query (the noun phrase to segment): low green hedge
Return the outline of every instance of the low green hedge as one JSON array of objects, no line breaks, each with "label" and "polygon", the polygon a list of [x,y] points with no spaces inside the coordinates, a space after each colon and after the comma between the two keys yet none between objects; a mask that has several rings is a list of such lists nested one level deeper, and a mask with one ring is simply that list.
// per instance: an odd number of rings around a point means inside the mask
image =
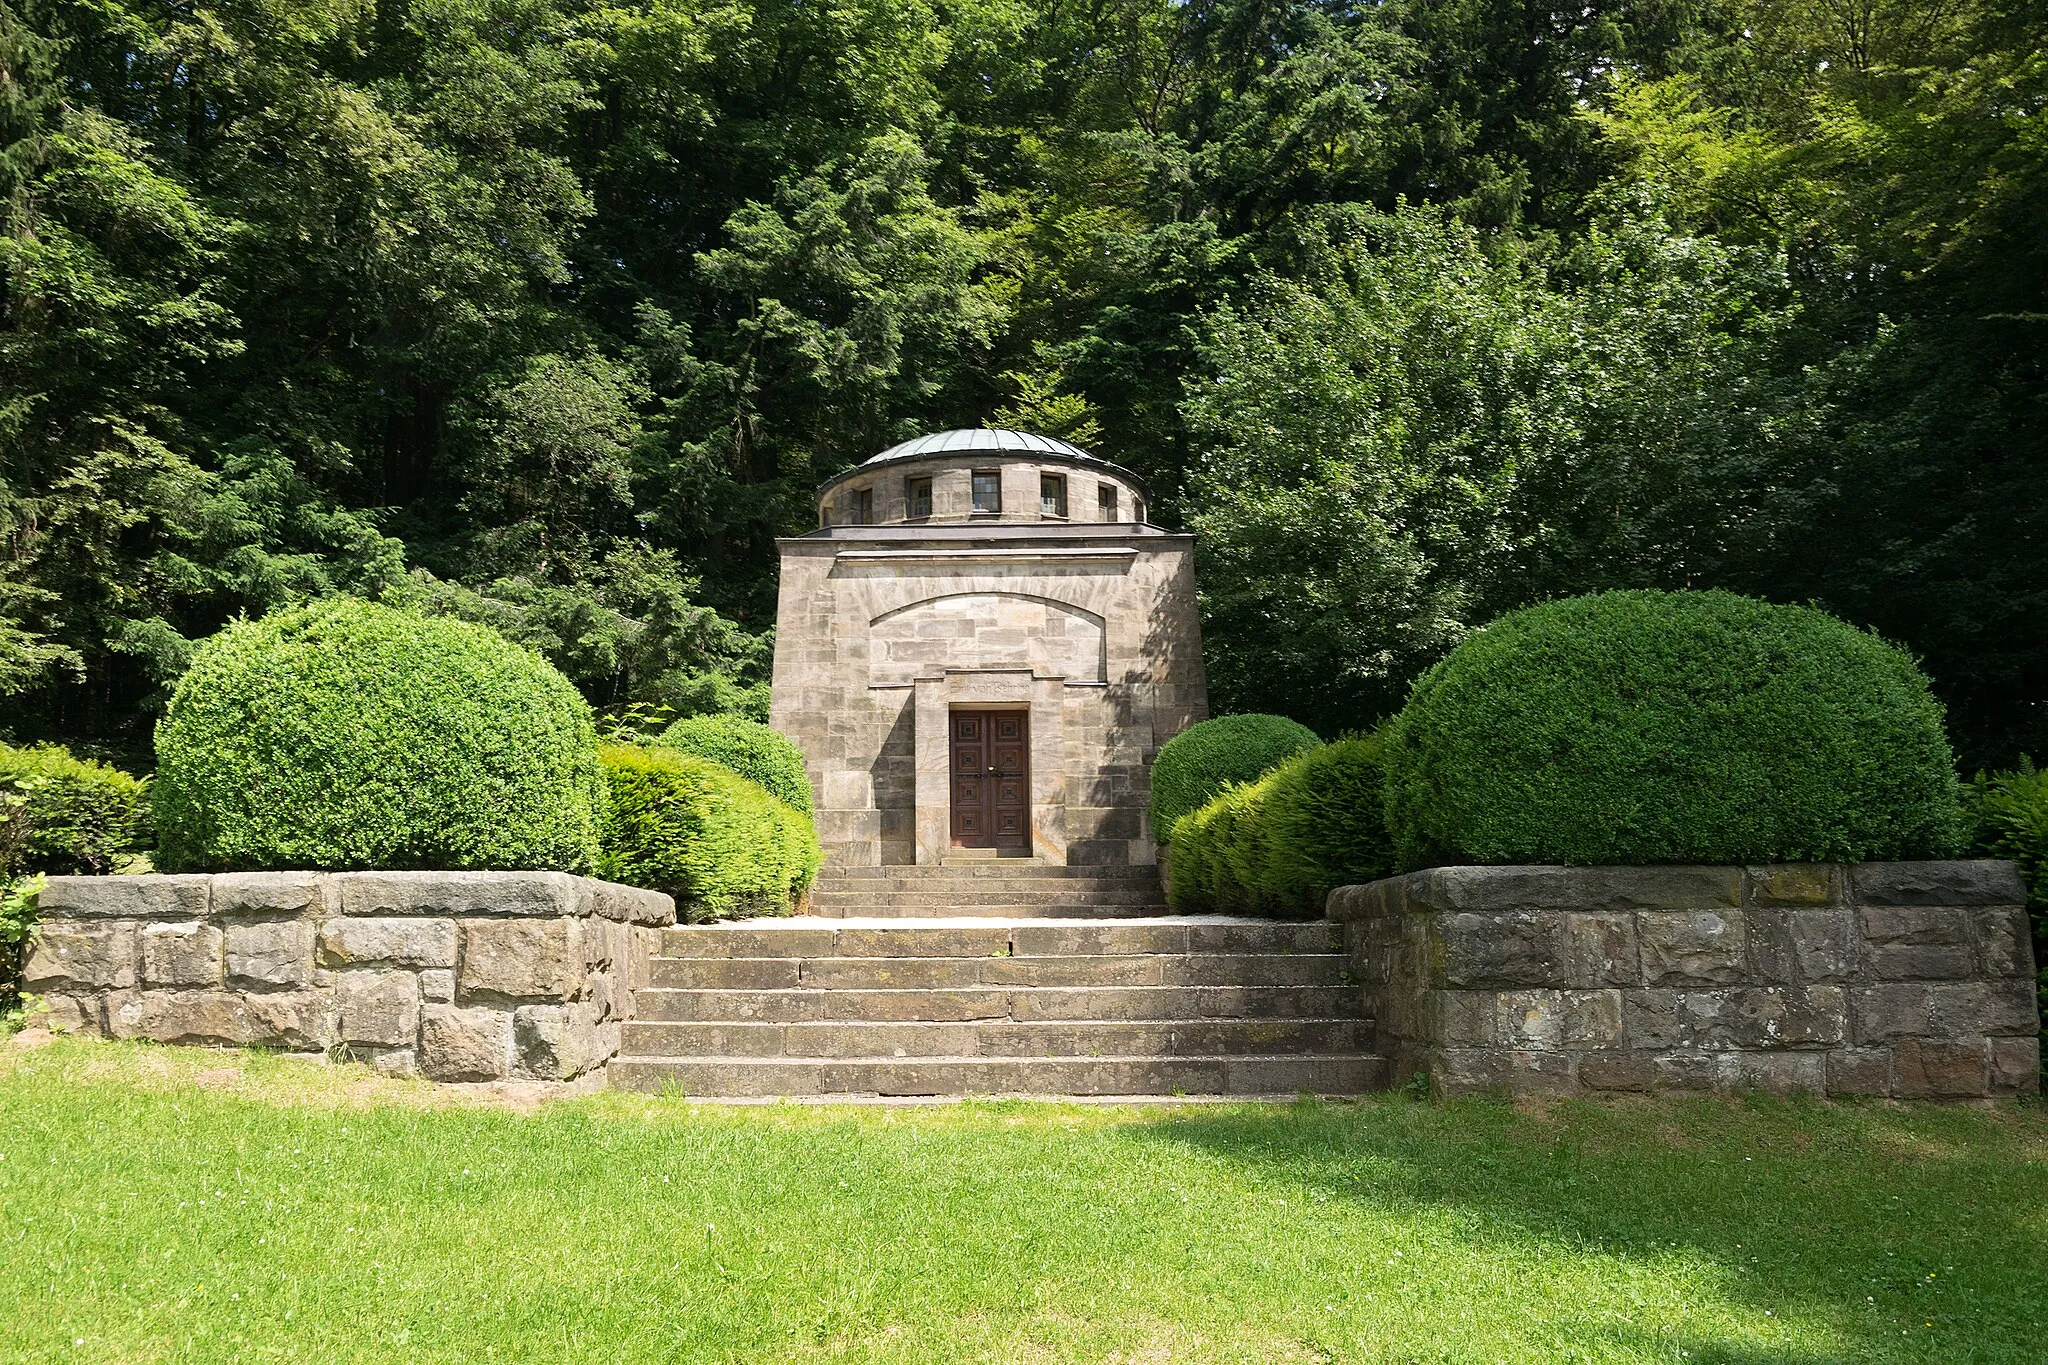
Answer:
[{"label": "low green hedge", "polygon": [[690,716],[674,723],[658,738],[661,745],[716,761],[753,781],[807,816],[814,810],[811,787],[801,751],[785,736],[758,721],[735,715]]},{"label": "low green hedge", "polygon": [[572,685],[541,657],[480,626],[341,597],[233,623],[199,648],[157,728],[158,771],[152,787],[161,863],[167,870],[465,868],[587,870],[593,866],[605,793],[590,710]]},{"label": "low green hedge", "polygon": [[1317,915],[1330,891],[1339,886],[1366,883],[1392,874],[1394,854],[1384,818],[1384,780],[1379,739],[1357,736],[1305,751],[1277,767],[1261,783],[1268,788],[1265,804],[1269,848],[1264,885],[1275,901]]},{"label": "low green hedge", "polygon": [[1940,707],[1912,659],[1895,647],[1818,610],[1770,604],[1724,592],[1623,591],[1557,601],[1508,614],[1468,638],[1420,679],[1386,735],[1387,817],[1401,867],[1452,863],[1634,864],[1684,862],[1846,861],[1949,856],[1960,844],[1958,789]]},{"label": "low green hedge", "polygon": [[19,874],[106,875],[135,861],[153,841],[147,783],[102,762],[78,759],[58,745],[15,748],[0,743],[0,882]]},{"label": "low green hedge", "polygon": [[1170,854],[1168,896],[1175,909],[1311,917],[1320,915],[1330,889],[1382,878],[1391,872],[1391,847],[1384,824],[1382,774],[1377,740],[1353,737],[1297,753],[1254,782],[1231,785],[1179,823]]},{"label": "low green hedge", "polygon": [[1173,841],[1175,823],[1216,796],[1227,784],[1251,782],[1288,756],[1321,743],[1313,730],[1285,717],[1253,713],[1224,716],[1197,723],[1162,745],[1154,760],[1151,778],[1151,821],[1153,837],[1162,844]]},{"label": "low green hedge", "polygon": [[709,759],[660,747],[613,744],[601,748],[600,761],[611,793],[599,874],[612,880],[666,892],[675,897],[681,916],[694,920],[787,913],[814,880],[822,859],[812,820],[754,782]]}]

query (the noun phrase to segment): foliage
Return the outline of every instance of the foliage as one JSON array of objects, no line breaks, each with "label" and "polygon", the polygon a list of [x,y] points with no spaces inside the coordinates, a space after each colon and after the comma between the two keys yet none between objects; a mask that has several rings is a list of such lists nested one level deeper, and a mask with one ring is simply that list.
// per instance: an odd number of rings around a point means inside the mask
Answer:
[{"label": "foliage", "polygon": [[146,851],[153,839],[147,784],[102,762],[78,759],[58,746],[15,749],[0,743],[0,880],[24,871],[64,875],[105,875],[116,871]]},{"label": "foliage", "polygon": [[813,809],[812,789],[802,753],[792,741],[760,722],[736,716],[686,717],[667,728],[658,738],[660,745],[713,760],[750,779],[802,814],[810,816]]},{"label": "foliage", "polygon": [[823,859],[809,815],[772,796],[766,789],[713,760],[664,748],[608,744],[599,753],[610,796],[599,874],[608,879],[658,890],[674,896],[683,917],[696,920],[788,913],[814,879]]},{"label": "foliage", "polygon": [[0,875],[0,1040],[11,1030],[4,1027],[5,1021],[22,1007],[21,983],[36,919],[38,898],[44,887],[44,874],[35,874],[11,879]]},{"label": "foliage", "polygon": [[1231,784],[1176,825],[1169,867],[1169,900],[1178,910],[1269,914],[1305,918],[1319,917],[1330,889],[1385,877],[1392,871],[1392,853],[1384,819],[1384,788],[1377,739],[1347,738],[1299,751],[1251,783]]},{"label": "foliage", "polygon": [[1771,377],[1791,310],[1782,259],[1675,234],[1650,206],[1629,201],[1591,228],[1575,252],[1546,266],[1500,249],[1470,227],[1418,207],[1388,215],[1329,212],[1306,224],[1290,276],[1260,275],[1244,305],[1224,304],[1209,318],[1203,353],[1216,374],[1189,389],[1188,419],[1209,448],[1190,473],[1185,508],[1196,533],[1211,682],[1220,705],[1286,709],[1325,729],[1368,725],[1397,707],[1409,681],[1481,619],[1557,587],[1686,582],[1690,574],[1722,570],[1727,531],[1750,516],[1743,479],[1786,417],[1793,389]]},{"label": "foliage", "polygon": [[594,864],[604,795],[590,710],[565,679],[536,655],[479,626],[338,598],[235,623],[203,645],[179,683],[157,734],[159,766],[152,788],[163,864],[170,870],[318,868],[543,868],[585,872]]},{"label": "foliage", "polygon": [[1266,791],[1263,809],[1269,849],[1264,872],[1264,891],[1277,903],[1311,916],[1318,914],[1330,890],[1338,886],[1365,883],[1393,873],[1393,852],[1385,821],[1381,743],[1377,737],[1346,737],[1296,755],[1260,779]]},{"label": "foliage", "polygon": [[1388,825],[1402,868],[1461,862],[1605,864],[1830,861],[1951,856],[1959,842],[1957,783],[1939,706],[1909,655],[1813,608],[1774,605],[1724,592],[1621,591],[1553,602],[1509,614],[1477,632],[1423,676],[1384,740]]},{"label": "foliage", "polygon": [[637,702],[764,717],[777,535],[806,530],[815,483],[904,436],[1001,417],[1090,439],[1151,482],[1155,520],[1202,530],[1205,633],[1220,707],[1287,711],[1330,733],[1376,720],[1474,623],[1545,597],[1616,587],[1717,587],[1821,605],[1922,657],[1973,767],[2048,749],[2048,610],[2038,509],[2048,502],[2047,262],[2046,11],[2012,1],[1522,7],[1495,0],[1021,6],[1004,0],[731,1],[438,0],[432,5],[20,0],[0,10],[0,680],[5,736],[144,763],[150,729],[199,642],[235,618],[342,592],[486,622],[544,653],[602,711]]},{"label": "foliage", "polygon": [[2017,862],[2028,884],[2030,902],[2043,914],[2048,916],[2048,773],[2024,758],[2017,769],[1987,774],[1982,772],[1962,790],[1974,847],[1989,855],[2010,858]]},{"label": "foliage", "polygon": [[2038,975],[2037,987],[2043,1022],[2041,1036],[2048,1045],[2048,773],[2024,758],[2018,769],[1988,774],[1981,772],[1964,789],[1966,816],[1977,852],[2015,860],[2028,884],[2030,915]]},{"label": "foliage", "polygon": [[1312,730],[1281,715],[1237,714],[1199,722],[1163,744],[1154,759],[1151,778],[1151,825],[1156,840],[1171,842],[1176,822],[1208,801],[1229,783],[1248,783],[1291,754],[1321,742]]},{"label": "foliage", "polygon": [[1170,855],[1168,898],[1173,909],[1184,912],[1224,911],[1238,913],[1261,913],[1269,908],[1264,876],[1271,851],[1265,839],[1264,805],[1267,793],[1262,781],[1226,783],[1214,796],[1176,822]]}]

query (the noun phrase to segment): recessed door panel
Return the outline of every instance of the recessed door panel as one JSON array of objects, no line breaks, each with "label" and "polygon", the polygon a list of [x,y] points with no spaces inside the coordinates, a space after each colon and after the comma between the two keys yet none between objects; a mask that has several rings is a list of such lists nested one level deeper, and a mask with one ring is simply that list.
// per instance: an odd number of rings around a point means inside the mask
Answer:
[{"label": "recessed door panel", "polygon": [[951,784],[951,838],[956,846],[975,848],[1029,849],[1030,795],[1028,713],[1020,711],[955,711],[950,714]]}]

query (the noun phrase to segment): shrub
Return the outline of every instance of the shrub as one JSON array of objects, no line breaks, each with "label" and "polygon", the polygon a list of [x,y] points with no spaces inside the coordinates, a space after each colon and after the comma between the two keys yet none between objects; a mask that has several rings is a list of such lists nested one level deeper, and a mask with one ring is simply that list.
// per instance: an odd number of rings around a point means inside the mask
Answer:
[{"label": "shrub", "polygon": [[659,738],[660,745],[713,760],[755,782],[797,810],[809,816],[813,810],[812,793],[802,754],[793,742],[761,722],[735,715],[692,716],[675,722]]},{"label": "shrub", "polygon": [[1965,805],[1975,849],[1986,854],[2015,860],[2027,881],[2031,905],[2048,914],[2048,770],[2037,769],[2030,760],[2023,759],[2019,770],[1979,775],[1965,791]]},{"label": "shrub", "polygon": [[2048,774],[2023,758],[2020,769],[1988,775],[1981,773],[1965,791],[1965,804],[1976,850],[1987,855],[2012,859],[2018,864],[2027,883],[2038,974],[2037,997],[2041,1012],[2043,1049],[2048,1049]]},{"label": "shrub", "polygon": [[1329,892],[1339,886],[1363,883],[1387,876],[1393,871],[1393,848],[1386,828],[1380,739],[1356,736],[1304,751],[1285,761],[1263,779],[1265,820],[1264,893],[1284,913],[1319,916]]},{"label": "shrub", "polygon": [[39,873],[11,881],[0,876],[0,1039],[10,1030],[11,1022],[19,1019],[22,977],[37,916],[37,900],[44,885],[44,876]]},{"label": "shrub", "polygon": [[1940,707],[1913,661],[1899,649],[1818,610],[1774,605],[1724,592],[1623,591],[1557,601],[1509,614],[1468,638],[1420,679],[1386,738],[1387,814],[1399,865],[1410,868],[1448,862],[1614,864],[1681,862],[1848,861],[1950,855],[1959,843],[1958,793]]},{"label": "shrub", "polygon": [[145,783],[104,763],[77,758],[54,744],[23,749],[0,745],[0,883],[13,874],[42,872],[57,875],[106,875],[135,860],[151,842],[150,809]]},{"label": "shrub", "polygon": [[445,617],[424,617],[353,599],[333,599],[234,623],[200,647],[156,731],[159,766],[153,789],[162,862],[171,869],[412,868],[589,869],[595,862],[604,795],[590,711],[570,683],[537,655],[477,625]]},{"label": "shrub", "polygon": [[1170,851],[1168,896],[1175,909],[1313,917],[1320,915],[1328,892],[1335,886],[1378,879],[1391,871],[1391,851],[1385,829],[1378,742],[1370,739],[1348,739],[1296,753],[1252,784],[1232,784],[1178,824]]},{"label": "shrub", "polygon": [[685,918],[703,919],[786,912],[814,879],[822,858],[811,819],[752,781],[707,758],[663,748],[608,743],[599,753],[611,794],[601,869],[609,879],[663,891],[675,897]]},{"label": "shrub", "polygon": [[1215,909],[1208,892],[1212,871],[1211,848],[1205,827],[1194,822],[1199,810],[1182,817],[1172,832],[1174,836],[1165,855],[1165,891],[1169,906],[1178,911],[1190,913]]},{"label": "shrub", "polygon": [[1151,821],[1155,839],[1171,843],[1176,821],[1205,804],[1229,783],[1251,782],[1284,758],[1321,742],[1312,730],[1285,717],[1260,714],[1241,714],[1215,718],[1195,724],[1160,747],[1154,762],[1151,781]]},{"label": "shrub", "polygon": [[1255,912],[1261,908],[1259,869],[1263,854],[1260,818],[1264,790],[1260,783],[1231,783],[1176,824],[1170,855],[1168,901],[1176,910]]}]

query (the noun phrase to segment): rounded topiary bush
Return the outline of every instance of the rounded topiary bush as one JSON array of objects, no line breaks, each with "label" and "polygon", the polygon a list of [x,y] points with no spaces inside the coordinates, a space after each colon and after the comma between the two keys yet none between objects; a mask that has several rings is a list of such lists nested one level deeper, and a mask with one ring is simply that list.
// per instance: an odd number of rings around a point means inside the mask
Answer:
[{"label": "rounded topiary bush", "polygon": [[1225,716],[1197,723],[1162,745],[1155,758],[1151,778],[1151,824],[1154,838],[1163,843],[1172,841],[1174,822],[1205,804],[1229,783],[1249,783],[1292,754],[1321,742],[1311,729],[1285,717],[1253,713]]},{"label": "rounded topiary bush", "polygon": [[590,710],[572,685],[539,656],[480,626],[445,617],[425,617],[353,599],[332,599],[232,624],[200,647],[157,728],[158,770],[152,786],[161,865],[171,870],[412,868],[588,870],[595,862],[604,795]]},{"label": "rounded topiary bush", "polygon": [[694,920],[786,912],[814,879],[822,859],[812,820],[755,783],[713,760],[664,748],[618,744],[604,746],[600,755],[610,793],[601,871],[609,879],[674,895],[683,916]]},{"label": "rounded topiary bush", "polygon": [[662,734],[658,742],[666,747],[708,758],[755,782],[797,810],[809,815],[813,809],[812,793],[802,754],[792,741],[763,723],[738,715],[705,715],[679,719]]},{"label": "rounded topiary bush", "polygon": [[1865,860],[1949,855],[1959,843],[1958,789],[1940,707],[1911,658],[1886,642],[1818,610],[1774,605],[1724,592],[1624,591],[1552,602],[1509,614],[1474,634],[1424,675],[1386,734],[1387,817],[1399,864],[1559,862],[1577,864]]}]

